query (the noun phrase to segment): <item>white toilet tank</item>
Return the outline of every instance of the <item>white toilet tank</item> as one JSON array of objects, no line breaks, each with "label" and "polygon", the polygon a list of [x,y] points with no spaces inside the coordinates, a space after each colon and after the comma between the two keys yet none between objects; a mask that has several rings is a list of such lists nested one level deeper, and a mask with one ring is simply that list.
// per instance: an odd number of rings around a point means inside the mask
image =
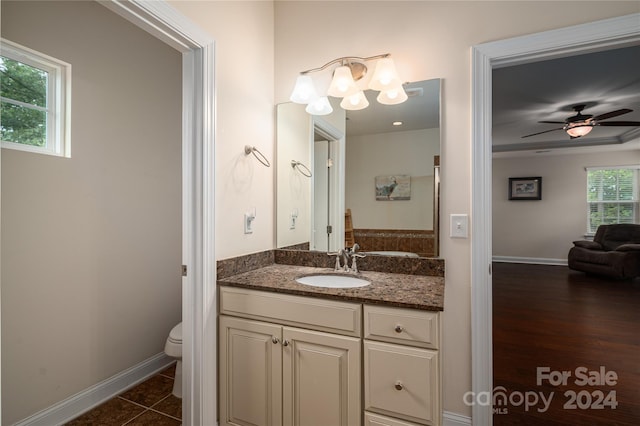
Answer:
[{"label": "white toilet tank", "polygon": [[165,348],[165,353],[169,356],[176,358],[181,358],[182,354],[182,323],[178,323],[171,331],[166,341]]}]

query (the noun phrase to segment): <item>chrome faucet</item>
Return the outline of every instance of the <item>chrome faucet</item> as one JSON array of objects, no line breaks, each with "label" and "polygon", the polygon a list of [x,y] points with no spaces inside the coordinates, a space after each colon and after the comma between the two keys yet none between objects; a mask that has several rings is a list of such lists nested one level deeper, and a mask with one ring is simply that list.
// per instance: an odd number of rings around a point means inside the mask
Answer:
[{"label": "chrome faucet", "polygon": [[[343,258],[345,254],[345,250],[343,249],[339,249],[337,253],[335,253],[336,256],[335,271],[339,271],[342,270],[341,262],[341,258]],[[345,265],[346,267],[346,262]]]},{"label": "chrome faucet", "polygon": [[[327,253],[331,256],[336,255],[336,260],[334,270],[336,271],[353,272],[358,273],[357,258],[362,258],[367,256],[365,255],[356,253],[360,246],[356,243],[353,247],[344,249],[340,249],[335,253]],[[348,264],[351,259],[351,265]]]},{"label": "chrome faucet", "polygon": [[342,253],[343,269],[346,273],[350,271],[349,262],[351,255],[349,249],[342,249],[341,251]]},{"label": "chrome faucet", "polygon": [[[338,251],[334,253],[328,252],[327,254],[330,256],[335,256],[335,265],[334,270],[337,271],[348,271],[348,256],[345,249],[339,249]],[[343,258],[343,262],[344,266],[342,266],[341,261]]]},{"label": "chrome faucet", "polygon": [[357,273],[358,273],[357,260],[359,258],[363,258],[367,255],[355,253],[357,252],[357,251],[360,247],[356,242],[352,248],[351,248],[350,252],[350,256],[352,260],[351,268],[350,268],[352,272]]}]

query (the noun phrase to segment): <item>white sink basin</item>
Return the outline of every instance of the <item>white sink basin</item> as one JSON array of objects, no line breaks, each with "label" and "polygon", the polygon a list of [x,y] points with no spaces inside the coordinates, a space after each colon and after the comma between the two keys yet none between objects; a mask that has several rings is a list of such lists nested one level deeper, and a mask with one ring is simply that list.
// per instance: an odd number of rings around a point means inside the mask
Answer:
[{"label": "white sink basin", "polygon": [[352,276],[346,275],[338,275],[323,274],[319,275],[304,276],[296,279],[297,282],[301,284],[318,287],[333,288],[348,288],[363,287],[368,285],[371,283],[366,280]]}]

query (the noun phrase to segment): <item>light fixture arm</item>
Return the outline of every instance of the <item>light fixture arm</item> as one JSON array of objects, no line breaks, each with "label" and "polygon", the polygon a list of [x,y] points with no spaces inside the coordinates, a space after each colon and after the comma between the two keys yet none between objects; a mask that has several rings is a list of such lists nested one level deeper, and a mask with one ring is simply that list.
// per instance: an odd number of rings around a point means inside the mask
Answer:
[{"label": "light fixture arm", "polygon": [[342,57],[331,61],[320,67],[307,70],[300,72],[301,75],[305,75],[310,73],[322,71],[330,66],[338,63],[342,64],[346,63],[350,63],[353,60],[365,61],[363,62],[379,59],[390,57],[390,53],[381,54],[369,57]]}]

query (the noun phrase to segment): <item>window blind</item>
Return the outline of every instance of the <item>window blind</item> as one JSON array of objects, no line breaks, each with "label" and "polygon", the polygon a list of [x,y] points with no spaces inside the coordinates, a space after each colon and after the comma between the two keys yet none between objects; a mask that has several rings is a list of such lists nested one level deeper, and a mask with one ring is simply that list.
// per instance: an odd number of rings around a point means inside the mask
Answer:
[{"label": "window blind", "polygon": [[604,224],[627,223],[638,223],[639,209],[639,166],[633,166],[618,167],[587,168],[587,192],[588,214],[588,233],[594,233],[599,225]]}]

